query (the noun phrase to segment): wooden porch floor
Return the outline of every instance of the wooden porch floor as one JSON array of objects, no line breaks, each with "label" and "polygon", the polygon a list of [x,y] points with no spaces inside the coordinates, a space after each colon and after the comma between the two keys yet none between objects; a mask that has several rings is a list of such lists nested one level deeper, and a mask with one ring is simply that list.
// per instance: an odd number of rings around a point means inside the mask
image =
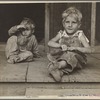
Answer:
[{"label": "wooden porch floor", "polygon": [[[36,59],[32,62],[19,63],[15,64],[8,64],[6,60],[5,53],[2,49],[0,52],[0,82],[55,82],[52,77],[48,74],[47,67],[48,61],[46,57],[46,54],[44,54],[44,56],[38,59]],[[66,75],[62,78],[62,82],[100,82],[100,54],[92,54],[88,56],[88,62],[87,67],[86,65],[83,69],[79,70],[76,70],[72,73],[70,75]]]}]

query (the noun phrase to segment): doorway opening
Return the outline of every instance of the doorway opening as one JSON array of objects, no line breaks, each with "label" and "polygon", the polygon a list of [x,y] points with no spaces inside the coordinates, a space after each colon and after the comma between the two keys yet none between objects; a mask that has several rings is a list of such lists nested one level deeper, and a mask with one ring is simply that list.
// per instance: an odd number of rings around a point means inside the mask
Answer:
[{"label": "doorway opening", "polygon": [[34,33],[39,43],[40,42],[44,39],[44,31],[45,27],[44,29],[45,23],[45,4],[41,3],[30,3],[28,4],[0,4],[0,42],[6,42],[9,37],[8,32],[8,31],[12,26],[17,25],[21,22],[24,17],[26,17],[32,19],[35,23],[36,26],[35,33]]}]

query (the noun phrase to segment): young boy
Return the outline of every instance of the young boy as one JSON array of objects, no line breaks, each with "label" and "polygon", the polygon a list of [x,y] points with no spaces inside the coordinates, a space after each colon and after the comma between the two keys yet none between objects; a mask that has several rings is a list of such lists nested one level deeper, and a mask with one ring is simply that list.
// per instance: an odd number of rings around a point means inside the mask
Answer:
[{"label": "young boy", "polygon": [[10,30],[8,31],[10,38],[8,39],[5,52],[6,52],[7,62],[10,63],[15,63],[25,61],[32,61],[34,57],[39,57],[38,46],[37,40],[36,39],[34,35],[33,34],[35,29],[35,25],[33,21],[32,20],[28,18],[24,18],[20,24],[21,25],[16,25],[10,28]]},{"label": "young boy", "polygon": [[51,75],[54,79],[55,81],[60,82],[62,78],[62,77],[64,74],[68,74],[72,72],[75,68],[83,68],[81,67],[87,63],[86,55],[84,53],[92,52],[91,51],[89,44],[89,41],[81,29],[80,31],[79,29],[81,25],[82,15],[80,11],[74,7],[71,7],[69,8],[62,13],[62,18],[63,18],[62,22],[64,30],[60,30],[56,36],[48,42],[48,46],[50,47],[50,52],[47,56],[50,62],[48,66],[48,70]]}]

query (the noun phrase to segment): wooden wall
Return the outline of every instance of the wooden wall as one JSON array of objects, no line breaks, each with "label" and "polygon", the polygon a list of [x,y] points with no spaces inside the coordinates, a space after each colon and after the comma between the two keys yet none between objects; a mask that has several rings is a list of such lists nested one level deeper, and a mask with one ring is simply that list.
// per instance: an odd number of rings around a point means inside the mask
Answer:
[{"label": "wooden wall", "polygon": [[96,39],[100,44],[100,3],[97,3],[96,6]]}]

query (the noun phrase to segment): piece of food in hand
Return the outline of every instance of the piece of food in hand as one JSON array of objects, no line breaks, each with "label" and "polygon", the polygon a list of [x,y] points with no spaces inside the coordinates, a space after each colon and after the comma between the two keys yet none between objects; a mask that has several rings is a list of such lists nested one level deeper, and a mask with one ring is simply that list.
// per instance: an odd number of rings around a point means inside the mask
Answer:
[{"label": "piece of food in hand", "polygon": [[61,44],[62,51],[67,51],[67,46],[63,44],[62,46]]}]

